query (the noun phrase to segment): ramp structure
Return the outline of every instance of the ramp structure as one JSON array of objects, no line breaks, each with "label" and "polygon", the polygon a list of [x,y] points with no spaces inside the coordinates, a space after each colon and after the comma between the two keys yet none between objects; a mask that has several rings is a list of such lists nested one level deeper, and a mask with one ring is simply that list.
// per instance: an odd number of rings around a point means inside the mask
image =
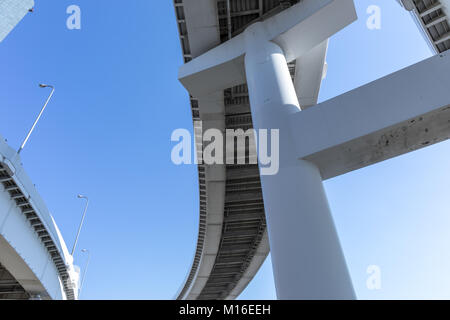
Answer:
[{"label": "ramp structure", "polygon": [[4,139],[0,137],[0,299],[77,299],[78,293],[79,271],[77,267],[73,265],[73,259],[69,252],[54,220],[34,186],[22,167],[19,155],[5,143]]},{"label": "ramp structure", "polygon": [[[352,0],[271,1],[267,0],[174,0],[185,63],[180,69],[179,78],[190,94],[194,120],[202,120],[203,130],[214,128],[224,130],[230,128],[280,129],[280,171],[274,175],[260,175],[256,165],[199,165],[200,197],[200,226],[196,254],[189,274],[178,295],[178,299],[232,299],[237,297],[256,273],[271,248],[277,296],[283,299],[355,299],[351,282],[322,185],[323,180],[448,139],[450,131],[448,79],[446,71],[450,66],[450,56],[444,53],[318,105],[317,97],[326,68],[327,39],[357,18]],[[449,44],[445,34],[448,30],[445,1],[400,1],[406,9],[411,10],[436,52],[446,52]],[[203,149],[201,129],[195,126],[197,149]]]},{"label": "ramp structure", "polygon": [[[56,224],[32,182],[23,169],[19,153],[8,146],[4,139],[0,135],[0,299],[66,299],[73,300],[78,298],[79,268],[73,265],[73,258],[69,253]],[[34,0],[0,0],[0,43],[34,6]]]},{"label": "ramp structure", "polygon": [[397,0],[406,10],[410,11],[413,17],[423,34],[430,47],[435,53],[439,53],[447,51],[450,47],[450,0]]}]

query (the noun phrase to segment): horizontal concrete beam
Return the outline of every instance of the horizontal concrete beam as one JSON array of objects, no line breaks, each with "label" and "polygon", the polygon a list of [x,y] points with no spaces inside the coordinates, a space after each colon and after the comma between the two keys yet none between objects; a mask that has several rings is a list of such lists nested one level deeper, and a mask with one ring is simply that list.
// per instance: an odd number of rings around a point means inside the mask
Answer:
[{"label": "horizontal concrete beam", "polygon": [[[282,48],[288,62],[292,61],[306,53],[357,19],[353,0],[305,0],[262,22],[261,25],[264,30],[264,40],[274,42]],[[179,79],[192,96],[199,97],[246,82],[244,59],[246,51],[245,32],[198,57],[181,67],[179,71]]]},{"label": "horizontal concrete beam", "polygon": [[433,57],[313,107],[298,113],[290,118],[293,133],[295,137],[298,157],[315,163],[320,169],[323,179],[328,179],[447,139],[450,137],[450,71],[450,53],[448,52]]}]

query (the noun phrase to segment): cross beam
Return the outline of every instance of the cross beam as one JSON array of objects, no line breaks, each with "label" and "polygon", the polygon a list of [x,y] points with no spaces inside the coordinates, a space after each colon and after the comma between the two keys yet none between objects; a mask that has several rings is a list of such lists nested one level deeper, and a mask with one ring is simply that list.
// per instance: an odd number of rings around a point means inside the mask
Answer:
[{"label": "cross beam", "polygon": [[[292,7],[259,23],[264,32],[261,40],[271,41],[279,46],[283,51],[288,62],[292,61],[306,54],[319,45],[325,42],[330,37],[357,19],[355,8],[352,0],[304,0]],[[244,62],[244,58],[247,52],[246,37],[246,31],[230,40],[212,49],[181,67],[179,71],[179,79],[192,96],[198,98],[220,90],[245,83],[246,77]]]},{"label": "cross beam", "polygon": [[290,118],[292,132],[295,137],[295,142],[298,158],[310,161],[317,165],[324,180],[400,155],[446,140],[450,137],[450,95],[449,91],[450,75],[446,70],[450,70],[450,52],[446,52],[411,66],[299,113]]}]

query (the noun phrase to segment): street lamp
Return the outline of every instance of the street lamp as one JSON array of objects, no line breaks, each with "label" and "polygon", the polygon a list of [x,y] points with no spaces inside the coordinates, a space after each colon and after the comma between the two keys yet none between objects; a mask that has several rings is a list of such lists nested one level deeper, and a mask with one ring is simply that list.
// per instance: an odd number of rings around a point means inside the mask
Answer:
[{"label": "street lamp", "polygon": [[78,229],[77,235],[75,240],[71,255],[73,256],[75,251],[78,240],[83,224],[87,210],[89,204],[89,200],[88,197],[81,195],[76,196],[81,199],[85,199],[86,201],[86,203],[82,217],[82,219],[80,225]]},{"label": "street lamp", "polygon": [[52,97],[55,90],[55,89],[52,85],[40,84],[39,83],[39,87],[43,88],[47,88],[47,87],[52,89],[51,92],[46,101],[40,112],[33,125],[29,131],[25,139],[22,144],[17,153],[20,154],[20,153],[25,146],[29,138],[38,122],[42,115],[51,98]]},{"label": "street lamp", "polygon": [[81,295],[81,291],[83,287],[84,282],[86,277],[86,275],[89,265],[91,257],[91,253],[90,251],[86,249],[84,249],[80,250],[84,253],[88,252],[88,259],[85,267],[84,270],[80,287],[79,292],[79,298]]}]

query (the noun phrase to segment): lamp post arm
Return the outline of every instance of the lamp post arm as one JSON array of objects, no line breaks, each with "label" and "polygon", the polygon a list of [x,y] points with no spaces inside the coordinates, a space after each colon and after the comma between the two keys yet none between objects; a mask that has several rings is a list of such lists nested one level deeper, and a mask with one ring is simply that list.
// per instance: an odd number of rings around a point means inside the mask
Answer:
[{"label": "lamp post arm", "polygon": [[91,257],[91,253],[92,252],[88,251],[88,259],[84,270],[82,279],[79,291],[79,295],[78,297],[82,296],[81,295],[82,289],[85,281],[86,275],[89,265]]},{"label": "lamp post arm", "polygon": [[76,247],[79,237],[84,221],[86,214],[89,203],[89,199],[87,197],[85,198],[87,201],[84,210],[81,222],[79,226],[78,230],[74,244],[71,255],[73,256],[75,251]]},{"label": "lamp post arm", "polygon": [[27,135],[17,153],[20,154],[21,150],[22,151],[26,144],[28,140],[35,128],[38,122],[47,106],[54,93],[55,89],[53,86],[48,85],[46,86],[52,88],[51,92],[46,101],[40,112],[33,125],[29,131]]}]

